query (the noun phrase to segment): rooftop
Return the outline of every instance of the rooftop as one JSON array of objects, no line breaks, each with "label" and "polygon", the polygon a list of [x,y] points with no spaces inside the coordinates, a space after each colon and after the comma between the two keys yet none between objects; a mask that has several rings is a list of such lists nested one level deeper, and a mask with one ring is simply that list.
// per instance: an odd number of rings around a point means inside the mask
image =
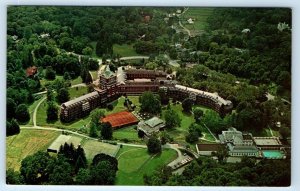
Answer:
[{"label": "rooftop", "polygon": [[125,111],[120,111],[122,112],[115,113],[108,115],[100,120],[103,122],[109,122],[112,126],[112,128],[117,127],[119,127],[131,124],[137,123],[139,121],[131,112]]},{"label": "rooftop", "polygon": [[228,105],[232,104],[233,103],[229,100],[226,100],[221,97],[216,93],[205,92],[205,91],[200,90],[184,86],[180,85],[175,85],[175,88],[180,89],[186,91],[187,91],[198,94],[198,95],[202,95],[207,96],[214,100],[216,102],[220,104],[221,106],[221,104]]},{"label": "rooftop", "polygon": [[253,139],[256,145],[259,146],[278,146],[282,145],[282,144],[279,139],[280,138],[274,137],[253,137]]},{"label": "rooftop", "polygon": [[76,103],[83,101],[87,99],[95,96],[99,96],[98,92],[96,91],[89,93],[85,95],[79,97],[69,101],[62,104],[63,105],[67,107]]},{"label": "rooftop", "polygon": [[106,65],[105,71],[101,74],[106,78],[109,78],[115,75],[110,69],[109,65]]},{"label": "rooftop", "polygon": [[154,117],[150,119],[146,121],[145,120],[145,124],[146,124],[151,127],[152,127],[152,128],[161,124],[165,122],[161,119],[157,117]]},{"label": "rooftop", "polygon": [[201,151],[218,151],[220,149],[225,148],[225,145],[221,144],[205,144],[199,143],[201,144],[196,144],[196,145],[198,149],[196,150]]}]

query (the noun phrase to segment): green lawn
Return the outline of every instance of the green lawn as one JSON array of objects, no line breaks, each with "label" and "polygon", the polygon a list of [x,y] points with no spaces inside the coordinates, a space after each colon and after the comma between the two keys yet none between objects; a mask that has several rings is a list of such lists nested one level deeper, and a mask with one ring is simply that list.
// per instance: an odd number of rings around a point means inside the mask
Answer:
[{"label": "green lawn", "polygon": [[49,126],[63,129],[67,129],[75,131],[79,131],[84,133],[88,133],[88,129],[84,128],[82,127],[90,122],[90,117],[88,116],[77,120],[72,122],[73,123],[61,123],[60,120],[58,120],[54,122],[47,122],[47,113],[46,115],[47,103],[45,102],[43,102],[38,109],[37,114],[37,125],[40,126]]},{"label": "green lawn", "polygon": [[117,156],[119,164],[118,165],[119,169],[117,173],[116,185],[143,185],[143,175],[152,173],[158,168],[164,165],[166,165],[177,157],[176,151],[168,149],[167,150],[163,150],[161,154],[157,155],[152,158],[152,156],[148,154],[147,149],[124,146],[120,150]]},{"label": "green lawn", "polygon": [[119,140],[128,139],[131,143],[132,141],[137,142],[141,142],[140,138],[138,136],[137,130],[134,129],[135,125],[134,126],[124,127],[113,131],[113,138]]},{"label": "green lawn", "polygon": [[28,109],[30,114],[30,121],[26,124],[29,125],[33,125],[33,116],[34,110],[39,102],[41,101],[42,97],[40,99],[36,100],[30,105]]},{"label": "green lawn", "polygon": [[42,150],[45,151],[48,147],[56,138],[60,133],[59,132],[51,131],[39,130],[23,129],[18,135],[14,135],[12,136],[6,137],[6,164],[7,168],[12,168],[18,171],[21,164],[21,160],[27,156],[33,154],[38,151]]},{"label": "green lawn", "polygon": [[70,100],[74,99],[75,98],[79,97],[88,93],[88,91],[87,87],[76,87],[72,88],[68,88],[70,89],[68,90],[70,95]]},{"label": "green lawn", "polygon": [[[105,115],[106,115],[122,111],[127,110],[126,106],[125,108],[124,105],[125,97],[123,96],[121,97],[116,100],[112,102],[113,107],[114,106],[113,110],[110,111],[108,110],[105,111]],[[137,106],[136,111],[139,110],[140,106],[139,100],[139,96],[128,96],[129,100],[131,100],[133,104]]]},{"label": "green lawn", "polygon": [[136,52],[134,48],[133,49],[133,45],[123,44],[122,45],[114,44],[113,46],[113,50],[114,54],[118,54],[122,56],[120,57],[133,56],[137,56],[140,54],[136,53]]},{"label": "green lawn", "polygon": [[82,79],[79,75],[78,77],[72,80],[71,81],[71,85],[81,84],[82,83]]},{"label": "green lawn", "polygon": [[98,71],[90,71],[91,74],[94,82],[96,80],[98,79]]},{"label": "green lawn", "polygon": [[[207,25],[207,18],[212,14],[213,10],[213,8],[195,8],[197,7],[192,8],[190,7],[185,13],[183,16],[182,21],[183,25],[190,30],[200,31],[204,30]],[[191,18],[194,20],[194,24],[190,24],[186,21],[190,18]]]},{"label": "green lawn", "polygon": [[91,45],[93,50],[92,55],[92,57],[99,58],[96,54],[96,43],[98,42],[94,41],[89,44]]},{"label": "green lawn", "polygon": [[[185,136],[188,132],[188,128],[191,124],[195,122],[194,118],[192,114],[186,114],[182,112],[182,108],[181,104],[171,104],[171,109],[175,110],[179,116],[181,120],[181,126],[174,129],[169,129],[167,130],[171,137],[173,137],[176,142],[181,143],[185,143]],[[163,118],[164,120],[164,115],[165,111],[164,109],[162,113],[163,114]]]}]

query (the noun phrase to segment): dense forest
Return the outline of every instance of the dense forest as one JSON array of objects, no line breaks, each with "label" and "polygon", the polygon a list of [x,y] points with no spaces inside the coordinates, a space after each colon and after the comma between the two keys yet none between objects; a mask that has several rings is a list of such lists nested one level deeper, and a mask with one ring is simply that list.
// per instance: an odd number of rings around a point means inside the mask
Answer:
[{"label": "dense forest", "polygon": [[254,84],[260,84],[262,83],[269,84],[273,83],[278,85],[277,93],[281,95],[285,95],[287,99],[290,99],[291,83],[291,17],[291,9],[244,8],[222,8],[214,10],[213,14],[208,19],[208,26],[205,33],[191,39],[187,42],[187,46],[194,50],[203,51],[199,54],[189,55],[183,54],[183,60],[196,61],[212,69],[226,73],[230,73],[239,77],[250,79],[250,82]]},{"label": "dense forest", "polygon": [[210,158],[200,157],[184,169],[182,175],[172,174],[170,168],[166,167],[158,170],[150,175],[150,173],[144,176],[144,181],[146,185],[158,185],[181,186],[191,186],[189,185],[198,186],[289,186],[291,179],[291,170],[290,163],[285,161],[267,160],[263,160],[257,163],[256,163],[255,159],[244,157],[240,163],[234,164],[218,162]]}]

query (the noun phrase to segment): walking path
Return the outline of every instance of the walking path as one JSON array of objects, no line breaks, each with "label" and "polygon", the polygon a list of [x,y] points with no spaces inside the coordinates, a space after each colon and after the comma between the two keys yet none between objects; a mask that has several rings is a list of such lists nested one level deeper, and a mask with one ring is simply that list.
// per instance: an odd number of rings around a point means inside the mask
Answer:
[{"label": "walking path", "polygon": [[46,97],[42,98],[42,99],[37,105],[34,110],[33,115],[33,126],[36,127],[37,127],[36,122],[36,117],[37,111],[40,105],[45,101],[47,97]]},{"label": "walking path", "polygon": [[[183,26],[183,24],[182,24],[180,19],[179,18],[179,23],[180,27],[181,27],[187,32],[189,37],[191,36],[191,34],[190,30]],[[184,11],[180,14],[180,18],[186,11],[190,8],[185,8]]]}]

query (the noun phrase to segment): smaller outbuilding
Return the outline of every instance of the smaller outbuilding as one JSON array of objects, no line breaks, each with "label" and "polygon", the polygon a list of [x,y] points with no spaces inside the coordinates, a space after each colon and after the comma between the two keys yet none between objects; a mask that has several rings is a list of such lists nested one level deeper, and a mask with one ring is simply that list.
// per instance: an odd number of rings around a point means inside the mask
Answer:
[{"label": "smaller outbuilding", "polygon": [[214,144],[215,143],[209,144],[199,143],[201,144],[196,144],[197,153],[200,155],[209,156],[211,156],[213,152],[216,152],[222,149],[226,149],[226,146],[223,144],[218,143]]},{"label": "smaller outbuilding", "polygon": [[154,133],[157,132],[161,131],[159,130],[165,127],[165,122],[161,119],[157,117],[152,117],[151,119],[144,121],[139,122],[138,125],[138,130],[144,132],[145,135],[150,136]]}]

